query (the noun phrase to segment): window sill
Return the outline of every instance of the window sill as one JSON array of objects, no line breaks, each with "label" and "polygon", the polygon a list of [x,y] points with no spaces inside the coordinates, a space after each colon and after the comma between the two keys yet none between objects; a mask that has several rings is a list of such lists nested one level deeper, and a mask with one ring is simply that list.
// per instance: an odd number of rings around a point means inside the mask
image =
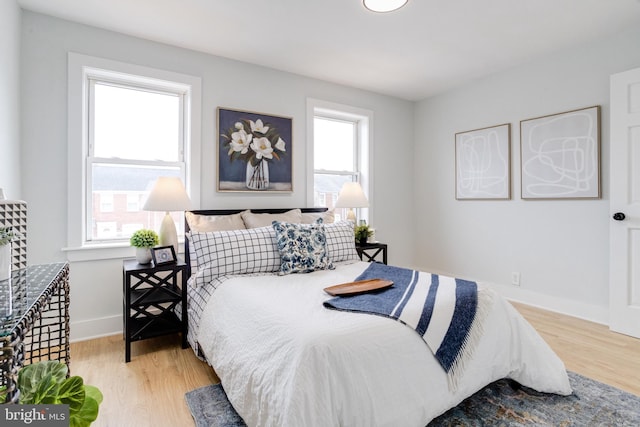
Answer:
[{"label": "window sill", "polygon": [[[88,245],[76,247],[70,247],[62,248],[62,252],[66,252],[68,262],[78,262],[131,258],[135,257],[135,248],[126,243],[121,242],[119,243],[109,243]],[[179,253],[183,253],[184,241],[180,237],[178,244]]]},{"label": "window sill", "polygon": [[126,243],[119,243],[117,244],[100,244],[75,247],[71,247],[63,248],[62,251],[67,253],[67,258],[69,262],[77,262],[123,258],[135,257],[135,249]]}]

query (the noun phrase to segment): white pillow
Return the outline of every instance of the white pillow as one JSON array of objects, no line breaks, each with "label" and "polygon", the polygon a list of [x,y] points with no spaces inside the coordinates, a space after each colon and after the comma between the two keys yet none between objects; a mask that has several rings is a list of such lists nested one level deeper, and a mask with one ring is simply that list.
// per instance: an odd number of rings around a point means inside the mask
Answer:
[{"label": "white pillow", "polygon": [[333,262],[356,260],[360,259],[356,250],[355,245],[354,224],[349,221],[339,221],[339,222],[325,225],[325,230],[327,249],[329,259]]},{"label": "white pillow", "polygon": [[195,286],[206,284],[218,277],[231,274],[260,273],[277,272],[280,268],[280,255],[278,250],[274,231],[271,226],[251,229],[208,232],[199,232],[191,233],[191,240],[199,268],[195,276]]},{"label": "white pillow", "polygon": [[231,230],[246,229],[241,213],[226,215],[202,215],[187,211],[185,215],[189,227],[192,232],[199,232],[218,231]]},{"label": "white pillow", "polygon": [[241,213],[242,218],[247,229],[262,227],[271,227],[273,221],[276,221],[292,223],[302,223],[301,209],[293,209],[286,212],[278,214],[266,213],[253,213],[249,211],[245,211]]},{"label": "white pillow", "polygon": [[329,224],[335,222],[335,215],[333,210],[329,211],[321,212],[310,212],[301,214],[301,219],[302,217],[301,223],[306,224],[311,224],[315,223],[318,218],[322,218],[324,224]]}]

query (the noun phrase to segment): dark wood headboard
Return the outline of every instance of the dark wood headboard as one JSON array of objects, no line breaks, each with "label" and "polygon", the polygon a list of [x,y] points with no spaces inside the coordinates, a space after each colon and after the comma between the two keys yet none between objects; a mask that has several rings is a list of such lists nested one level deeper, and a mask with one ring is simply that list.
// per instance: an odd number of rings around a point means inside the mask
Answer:
[{"label": "dark wood headboard", "polygon": [[[191,210],[192,214],[213,216],[216,215],[230,215],[239,213],[248,209],[225,209],[223,210]],[[249,209],[253,213],[272,213],[274,214],[283,213],[296,208],[272,208],[270,209]],[[187,275],[191,276],[190,255],[190,251],[188,239],[185,236],[185,261],[188,267]],[[324,212],[328,210],[326,207],[315,207],[313,208],[300,208],[302,213],[315,213]],[[184,228],[186,233],[191,230],[185,216]]]}]

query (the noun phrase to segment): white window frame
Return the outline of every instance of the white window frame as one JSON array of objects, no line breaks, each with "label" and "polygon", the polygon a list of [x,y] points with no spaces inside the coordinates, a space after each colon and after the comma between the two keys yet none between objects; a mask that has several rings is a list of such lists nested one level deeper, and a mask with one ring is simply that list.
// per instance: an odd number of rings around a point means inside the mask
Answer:
[{"label": "white window frame", "polygon": [[[363,219],[370,223],[374,220],[374,203],[372,195],[373,181],[372,167],[373,163],[372,149],[373,133],[373,111],[347,105],[311,98],[307,98],[307,168],[308,172],[307,181],[307,206],[314,206],[314,174],[319,171],[315,171],[314,156],[314,118],[318,116],[357,123],[356,129],[357,137],[357,143],[355,148],[356,171],[357,177],[369,202],[369,208],[359,208],[359,219]],[[343,171],[322,171],[331,174],[354,175]]]},{"label": "white window frame", "polygon": [[201,139],[201,78],[173,72],[69,52],[68,58],[68,225],[67,229],[68,241],[65,250],[70,261],[80,261],[126,257],[132,255],[133,251],[128,242],[99,243],[87,241],[87,219],[86,204],[88,199],[87,190],[90,186],[87,180],[87,168],[89,164],[89,133],[88,124],[85,119],[88,115],[90,86],[89,82],[92,77],[104,78],[116,81],[137,82],[142,85],[150,81],[158,85],[186,90],[184,109],[184,142],[185,186],[190,196],[193,209],[200,205],[200,161]]},{"label": "white window frame", "polygon": [[[187,136],[185,124],[187,117],[184,104],[188,102],[190,86],[184,84],[135,75],[126,75],[109,70],[93,69],[86,69],[86,84],[88,89],[87,108],[88,114],[87,121],[88,125],[86,179],[87,179],[85,199],[87,203],[85,215],[85,231],[83,244],[88,245],[100,244],[102,240],[98,237],[94,238],[90,232],[94,220],[90,202],[93,196],[92,171],[94,164],[111,165],[129,165],[167,167],[180,169],[181,178],[185,176],[187,168],[184,156]],[[179,102],[178,121],[178,145],[179,151],[177,161],[155,161],[120,158],[103,158],[95,156],[95,107],[95,88],[96,84],[108,85],[113,87],[155,93],[177,97]]]}]

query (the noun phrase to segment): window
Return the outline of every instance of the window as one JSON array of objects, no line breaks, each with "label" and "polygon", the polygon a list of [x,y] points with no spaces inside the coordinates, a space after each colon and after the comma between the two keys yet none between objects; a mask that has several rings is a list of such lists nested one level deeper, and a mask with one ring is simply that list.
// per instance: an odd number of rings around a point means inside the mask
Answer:
[{"label": "window", "polygon": [[[196,207],[199,181],[199,127],[200,79],[194,77],[70,53],[69,58],[69,164],[69,250],[92,248],[114,243],[129,247],[128,240],[133,231],[140,228],[159,229],[165,213],[141,210],[147,195],[156,179],[161,176],[177,176],[182,179]],[[183,230],[183,216],[181,212],[171,212],[179,233]]]},{"label": "window", "polygon": [[127,198],[126,202],[127,204],[126,208],[128,212],[136,212],[140,210],[142,206],[141,203],[142,196],[139,194],[133,193],[135,194],[127,194]]},{"label": "window", "polygon": [[113,238],[116,233],[116,228],[117,224],[114,222],[97,222],[96,227],[96,232],[98,237],[104,239]]},{"label": "window", "polygon": [[[151,79],[129,78],[123,75],[116,78],[104,73],[94,72],[88,76],[88,113],[86,119],[89,132],[88,142],[87,181],[90,185],[87,193],[86,231],[87,241],[121,240],[130,238],[131,232],[124,224],[135,222],[143,224],[143,228],[158,229],[165,214],[161,212],[147,212],[131,208],[129,201],[144,198],[158,176],[179,176],[185,183],[186,167],[184,159],[184,104],[188,95],[188,88],[167,86]],[[100,231],[97,225],[108,219],[116,224],[110,235]],[[177,230],[183,231],[183,219],[180,213],[172,212]],[[92,209],[95,199],[101,200],[101,209]],[[102,202],[108,195],[111,202],[109,210],[104,208],[107,204]]]},{"label": "window", "polygon": [[95,198],[99,205],[99,212],[113,212],[114,208],[113,203],[113,195],[110,191],[105,191],[100,194]]},{"label": "window", "polygon": [[[365,193],[369,198],[369,130],[372,114],[368,111],[356,109],[352,107],[328,103],[310,99],[308,113],[312,118],[310,139],[313,143],[313,164],[309,166],[313,173],[312,187],[313,201],[313,206],[326,207],[333,210],[340,189],[345,182],[360,182]],[[359,209],[358,219],[368,220],[370,209]],[[346,209],[335,209],[336,220],[346,218]]]}]

